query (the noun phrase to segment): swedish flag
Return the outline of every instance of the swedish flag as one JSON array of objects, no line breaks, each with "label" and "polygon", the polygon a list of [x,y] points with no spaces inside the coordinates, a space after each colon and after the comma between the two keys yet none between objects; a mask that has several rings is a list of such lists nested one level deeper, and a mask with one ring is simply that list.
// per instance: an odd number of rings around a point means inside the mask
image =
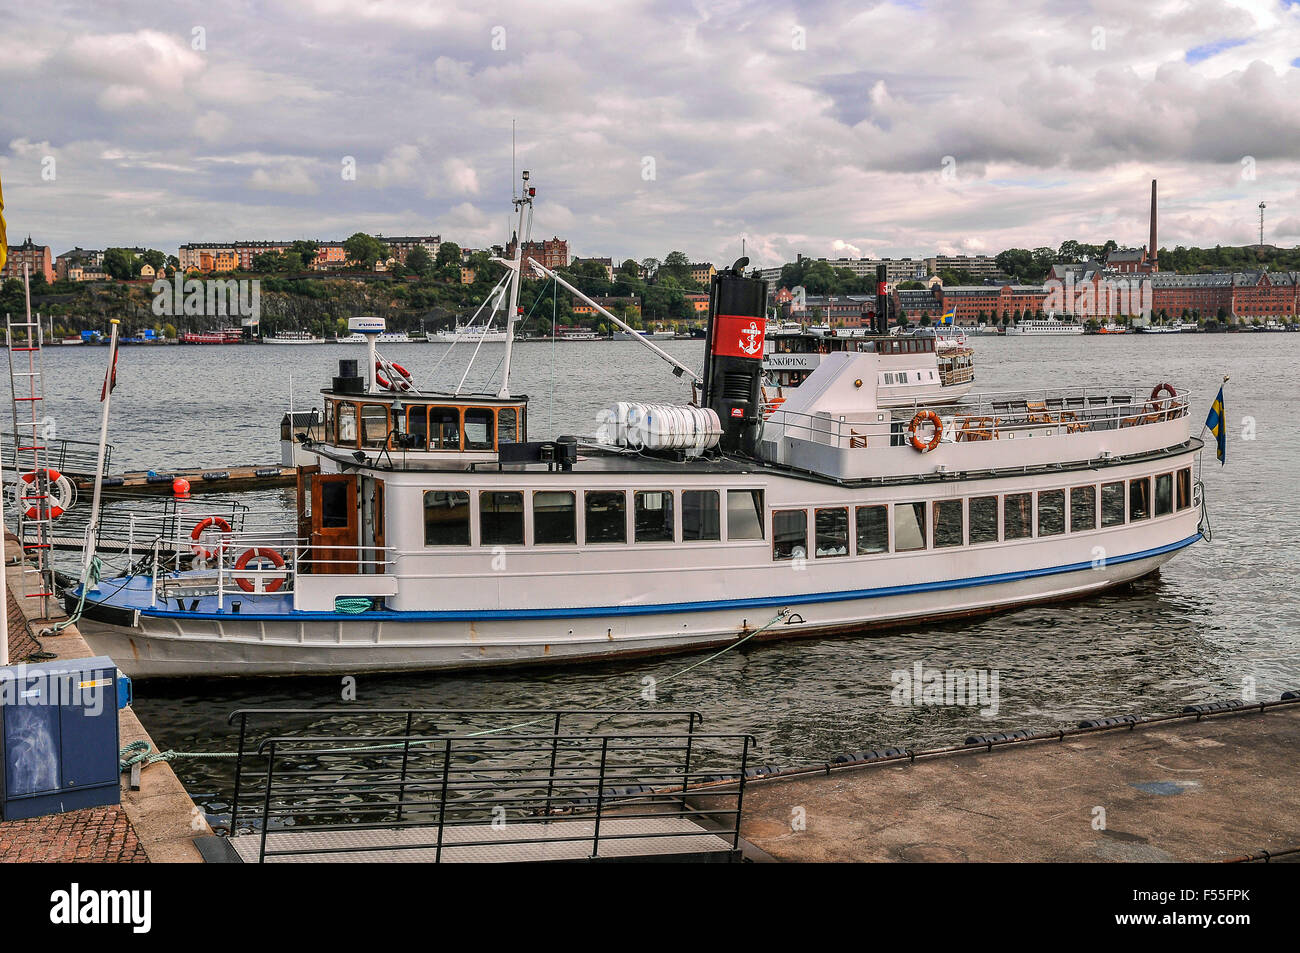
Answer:
[{"label": "swedish flag", "polygon": [[1205,425],[1216,438],[1217,442],[1217,450],[1216,454],[1218,461],[1222,464],[1226,463],[1226,424],[1224,404],[1223,387],[1221,386],[1208,415]]},{"label": "swedish flag", "polygon": [[946,325],[950,325],[954,323],[955,315],[955,308],[944,312],[940,318],[940,324]]},{"label": "swedish flag", "polygon": [[7,259],[7,243],[6,228],[3,213],[4,206],[2,188],[0,188],[0,270],[4,269]]}]

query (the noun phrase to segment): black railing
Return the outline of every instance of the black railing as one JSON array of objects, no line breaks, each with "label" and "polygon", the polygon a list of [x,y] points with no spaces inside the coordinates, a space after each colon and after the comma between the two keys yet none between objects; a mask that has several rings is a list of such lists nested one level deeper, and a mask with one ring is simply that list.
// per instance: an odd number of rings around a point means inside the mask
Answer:
[{"label": "black railing", "polygon": [[[381,859],[384,851],[419,851],[430,860],[482,858],[483,848],[513,859],[567,858],[711,852],[736,857],[744,783],[752,739],[746,735],[701,733],[699,714],[691,711],[370,709],[236,711],[230,719],[239,723],[239,745],[230,833],[257,833],[257,861],[291,856],[361,854]],[[272,715],[309,718],[313,723],[302,734],[269,733],[251,723]],[[619,730],[615,725],[654,722],[656,730]],[[359,842],[356,831],[381,831]],[[321,730],[344,719],[346,729]]]},{"label": "black railing", "polygon": [[[249,507],[237,501],[206,497],[201,502],[171,498],[143,500],[138,496],[126,495],[115,498],[106,494],[96,528],[95,549],[103,555],[122,554],[137,556],[150,552],[155,541],[161,539],[173,544],[190,536],[195,525],[209,516],[220,517],[236,532],[244,531]],[[89,500],[83,495],[82,503],[65,512],[54,525],[52,545],[57,549],[79,549],[83,547],[90,516]],[[35,528],[24,525],[24,542],[35,541]],[[174,545],[170,545],[163,556],[170,558],[175,555]]]},{"label": "black railing", "polygon": [[[98,461],[98,442],[60,438],[46,439],[38,436],[37,444],[47,449],[43,451],[48,466],[70,476],[94,477]],[[30,465],[31,451],[26,451],[20,456],[16,448],[16,441],[13,434],[4,434],[2,438],[4,447],[3,467],[11,472],[17,465],[16,461],[21,459],[24,465]],[[112,446],[106,445],[103,474],[111,474]],[[27,442],[31,435],[27,433],[23,438]]]}]

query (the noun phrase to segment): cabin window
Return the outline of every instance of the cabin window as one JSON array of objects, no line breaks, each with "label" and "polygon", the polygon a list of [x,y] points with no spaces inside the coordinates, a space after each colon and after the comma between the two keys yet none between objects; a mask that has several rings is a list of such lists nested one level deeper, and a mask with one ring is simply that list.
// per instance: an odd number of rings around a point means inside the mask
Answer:
[{"label": "cabin window", "polygon": [[773,560],[805,559],[807,554],[807,515],[805,510],[778,510],[773,512]]},{"label": "cabin window", "polygon": [[337,436],[336,441],[337,445],[352,446],[357,446],[357,428],[356,405],[350,402],[339,402],[337,409]]},{"label": "cabin window", "polygon": [[683,541],[717,541],[721,539],[720,526],[720,507],[719,492],[715,490],[688,490],[682,492]]},{"label": "cabin window", "polygon": [[1032,536],[1032,495],[1028,493],[1008,494],[1003,498],[1003,539],[1008,540],[1026,538]]},{"label": "cabin window", "polygon": [[576,544],[576,505],[574,491],[536,491],[533,495],[534,544]]},{"label": "cabin window", "polygon": [[617,543],[626,543],[626,494],[620,491],[586,491],[585,496],[585,512],[586,516],[585,539],[586,544]]},{"label": "cabin window", "polygon": [[431,490],[424,493],[424,528],[425,544],[429,546],[468,546],[470,542],[470,505],[468,492]]},{"label": "cabin window", "polygon": [[1181,511],[1191,506],[1191,468],[1184,468],[1176,472],[1176,495],[1177,509]]},{"label": "cabin window", "polygon": [[492,408],[466,408],[464,415],[465,449],[470,450],[495,450],[494,423],[494,414]]},{"label": "cabin window", "polygon": [[920,550],[926,548],[926,518],[924,502],[894,504],[894,536],[896,552]]},{"label": "cabin window", "polygon": [[856,510],[856,551],[858,555],[888,552],[888,523],[887,506],[858,506]]},{"label": "cabin window", "polygon": [[1090,530],[1096,529],[1096,487],[1092,485],[1071,488],[1070,519],[1070,532]]},{"label": "cabin window", "polygon": [[675,538],[673,495],[672,491],[637,491],[634,495],[634,541],[639,542],[673,542]]},{"label": "cabin window", "polygon": [[498,443],[512,443],[517,442],[517,423],[518,417],[516,409],[511,407],[498,409]]},{"label": "cabin window", "polygon": [[1101,521],[1103,527],[1111,527],[1125,524],[1125,492],[1123,482],[1104,483],[1101,488]]},{"label": "cabin window", "polygon": [[849,535],[848,512],[847,508],[829,508],[815,510],[815,556],[820,557],[830,557],[847,555]]},{"label": "cabin window", "polygon": [[388,422],[388,409],[386,405],[380,404],[366,404],[361,407],[361,418],[362,446],[369,448],[382,448],[386,446],[389,431]]},{"label": "cabin window", "polygon": [[1156,475],[1155,484],[1154,515],[1158,517],[1173,513],[1173,473]]},{"label": "cabin window", "polygon": [[747,490],[727,490],[728,540],[761,540],[764,536],[764,510],[763,491],[759,489]]},{"label": "cabin window", "polygon": [[1150,495],[1151,491],[1150,478],[1142,478],[1129,481],[1129,522],[1143,520],[1151,516],[1151,506]]},{"label": "cabin window", "polygon": [[998,527],[998,498],[993,496],[971,498],[968,504],[969,508],[970,544],[997,542],[999,538]]},{"label": "cabin window", "polygon": [[480,545],[488,546],[503,545],[523,545],[525,541],[524,534],[524,510],[522,493],[511,491],[484,491],[479,494],[480,528]]},{"label": "cabin window", "polygon": [[429,408],[428,422],[429,432],[429,450],[461,450],[460,429],[460,412],[458,407],[434,406]]},{"label": "cabin window", "polygon": [[934,544],[936,548],[960,546],[964,543],[964,508],[963,503],[960,499],[937,501],[932,504],[932,511],[934,530]]},{"label": "cabin window", "polygon": [[329,480],[320,482],[321,492],[321,528],[346,528],[350,523],[350,514],[348,508],[348,483],[337,480]]},{"label": "cabin window", "polygon": [[428,441],[428,408],[422,404],[421,406],[409,408],[407,412],[406,432],[416,439],[415,449],[427,449]]},{"label": "cabin window", "polygon": [[1038,492],[1037,509],[1037,536],[1050,536],[1063,534],[1065,530],[1065,496],[1064,489]]}]

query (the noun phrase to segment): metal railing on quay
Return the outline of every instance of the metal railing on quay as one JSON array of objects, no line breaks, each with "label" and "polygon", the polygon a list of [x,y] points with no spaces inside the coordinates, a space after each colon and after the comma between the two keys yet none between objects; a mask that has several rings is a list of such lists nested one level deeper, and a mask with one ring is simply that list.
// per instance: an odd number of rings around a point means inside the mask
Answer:
[{"label": "metal railing on quay", "polygon": [[[98,442],[85,441],[54,437],[50,438],[41,437],[41,441],[46,450],[47,466],[71,476],[93,477],[98,463]],[[3,467],[6,472],[13,472],[17,464],[17,443],[12,433],[7,433],[2,436],[4,450]],[[103,474],[110,474],[113,448],[109,444],[105,449]],[[32,435],[28,435],[22,439],[30,440]]]}]

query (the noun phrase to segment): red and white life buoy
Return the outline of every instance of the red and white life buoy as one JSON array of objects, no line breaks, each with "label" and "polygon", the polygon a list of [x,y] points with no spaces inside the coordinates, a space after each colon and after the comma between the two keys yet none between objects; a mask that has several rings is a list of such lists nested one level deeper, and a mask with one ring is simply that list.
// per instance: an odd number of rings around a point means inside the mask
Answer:
[{"label": "red and white life buoy", "polygon": [[231,525],[220,516],[209,516],[196,524],[191,533],[191,548],[195,555],[210,560],[215,558],[224,552],[227,544],[226,539],[222,536],[215,548],[210,549],[201,542],[201,538],[204,532],[213,527],[218,528],[222,534],[227,534],[231,532]]},{"label": "red and white life buoy", "polygon": [[[281,555],[273,549],[262,547],[248,549],[242,554],[234,567],[236,571],[246,569],[254,559],[268,561],[276,569],[284,567],[285,561]],[[270,580],[261,591],[257,589],[253,581],[237,576],[235,580],[239,587],[246,592],[252,593],[260,591],[266,593],[273,593],[279,590],[285,581],[283,577]]]},{"label": "red and white life buoy", "polygon": [[[29,520],[47,519],[57,519],[75,503],[75,487],[70,479],[62,476],[55,468],[26,472],[19,477],[20,483],[17,489],[19,504],[25,504],[24,509],[25,518]],[[28,492],[29,488],[35,488],[37,493]],[[38,480],[38,476],[44,480],[44,487]],[[42,500],[46,501],[45,506],[41,505]]]},{"label": "red and white life buoy", "polygon": [[[1148,414],[1144,422],[1155,422],[1174,418],[1175,405],[1174,401],[1178,397],[1178,393],[1171,383],[1163,382],[1154,387],[1145,408]],[[1161,394],[1167,394],[1167,399],[1163,398]]]},{"label": "red and white life buoy", "polygon": [[[924,453],[934,450],[939,444],[942,436],[943,426],[941,419],[933,410],[921,410],[912,419],[909,427],[910,441],[913,447],[919,452]],[[928,441],[924,440],[919,433],[919,429],[926,420],[933,425],[933,433]]]},{"label": "red and white life buoy", "polygon": [[376,361],[375,368],[375,379],[379,386],[387,390],[406,391],[412,389],[412,380],[410,372],[401,365],[394,362],[388,362],[388,366],[396,373],[394,380],[390,381],[383,373],[384,367],[384,362]]}]

